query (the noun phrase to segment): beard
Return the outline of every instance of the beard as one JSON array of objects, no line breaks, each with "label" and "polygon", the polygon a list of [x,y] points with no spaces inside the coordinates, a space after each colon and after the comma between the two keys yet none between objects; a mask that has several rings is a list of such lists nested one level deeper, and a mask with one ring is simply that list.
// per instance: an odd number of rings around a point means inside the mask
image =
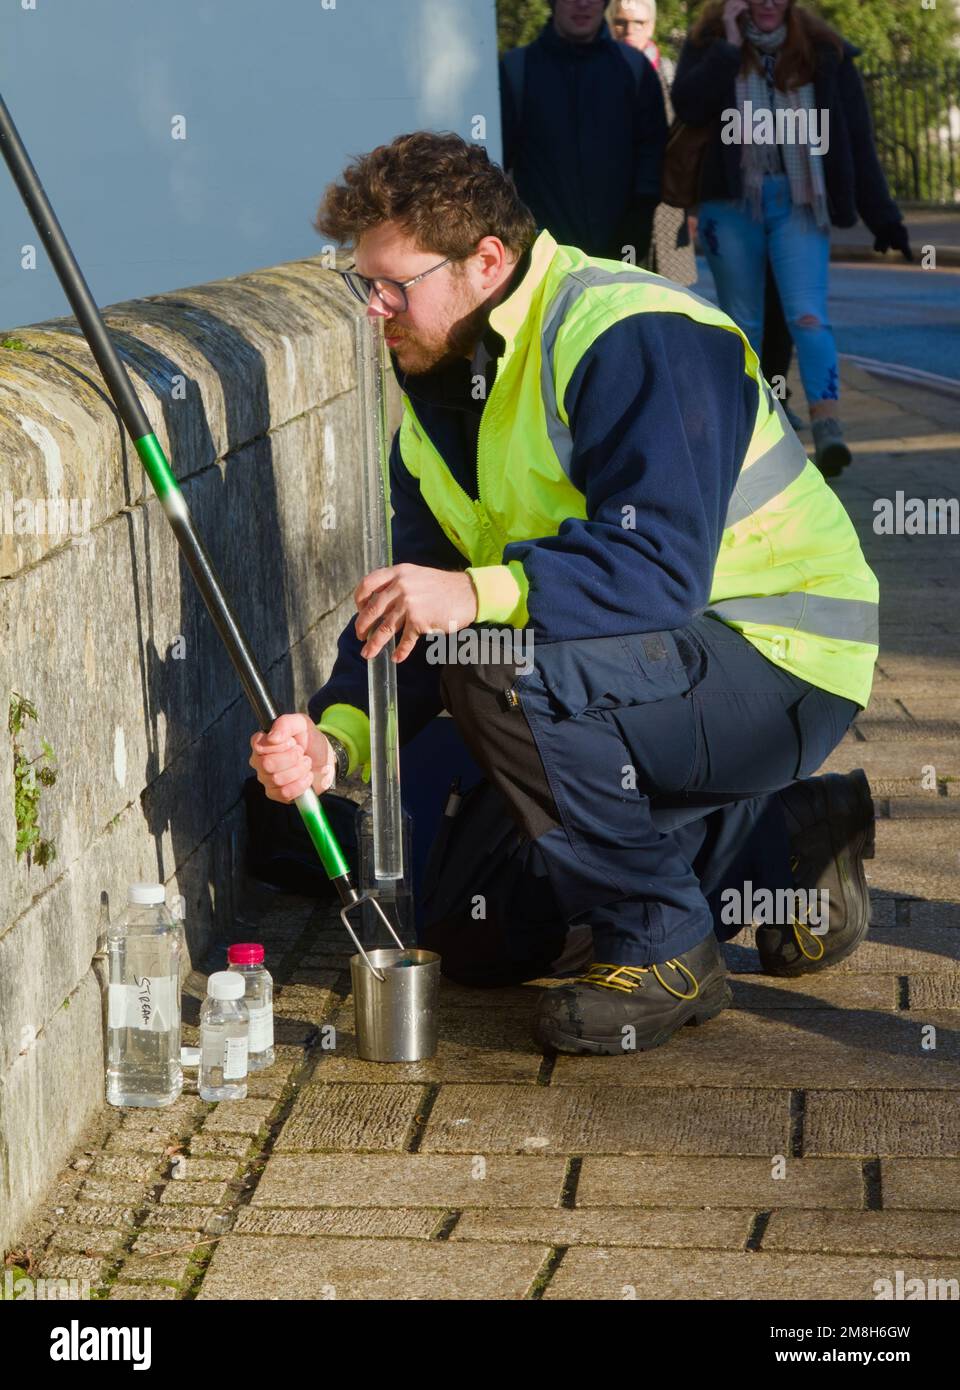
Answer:
[{"label": "beard", "polygon": [[452,323],[440,341],[426,344],[404,336],[399,345],[392,350],[397,357],[402,370],[410,375],[425,375],[442,371],[456,361],[471,357],[487,326],[490,309],[483,303],[466,310]]}]

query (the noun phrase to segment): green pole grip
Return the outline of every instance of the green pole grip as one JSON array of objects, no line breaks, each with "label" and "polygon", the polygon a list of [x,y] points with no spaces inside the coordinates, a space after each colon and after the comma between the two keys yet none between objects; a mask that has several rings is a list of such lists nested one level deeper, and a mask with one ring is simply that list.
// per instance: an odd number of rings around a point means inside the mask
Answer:
[{"label": "green pole grip", "polygon": [[349,874],[349,868],[323,809],[315,792],[311,789],[297,798],[296,804],[311,840],[330,878],[338,878]]}]

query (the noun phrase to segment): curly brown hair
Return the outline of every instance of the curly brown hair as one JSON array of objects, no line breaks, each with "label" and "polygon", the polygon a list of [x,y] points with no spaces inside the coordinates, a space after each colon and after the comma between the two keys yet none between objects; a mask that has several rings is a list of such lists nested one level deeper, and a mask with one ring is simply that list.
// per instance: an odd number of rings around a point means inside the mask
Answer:
[{"label": "curly brown hair", "polygon": [[[833,47],[841,58],[844,51],[842,36],[810,9],[794,2],[786,14],[787,37],[778,56],[775,71],[775,83],[784,92],[813,80],[817,65],[817,46]],[[690,32],[690,42],[702,46],[724,36],[723,12],[725,0],[709,0]],[[761,69],[750,44],[744,43],[742,69]]]},{"label": "curly brown hair", "polygon": [[483,146],[469,143],[456,134],[419,131],[402,135],[364,155],[354,157],[343,172],[342,181],[327,185],[313,226],[342,245],[355,242],[366,231],[387,221],[396,221],[421,249],[460,260],[472,254],[483,235],[496,235],[517,258],[536,240],[537,230],[534,217],[518,196],[512,178],[490,160]]}]

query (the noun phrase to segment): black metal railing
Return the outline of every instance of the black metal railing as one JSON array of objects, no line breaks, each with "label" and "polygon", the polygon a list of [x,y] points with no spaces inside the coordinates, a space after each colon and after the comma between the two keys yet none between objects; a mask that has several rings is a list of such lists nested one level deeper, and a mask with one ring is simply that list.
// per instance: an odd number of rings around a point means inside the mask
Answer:
[{"label": "black metal railing", "polygon": [[895,200],[937,206],[960,205],[960,60],[949,59],[935,65],[879,66],[863,74],[873,118],[879,155]]}]

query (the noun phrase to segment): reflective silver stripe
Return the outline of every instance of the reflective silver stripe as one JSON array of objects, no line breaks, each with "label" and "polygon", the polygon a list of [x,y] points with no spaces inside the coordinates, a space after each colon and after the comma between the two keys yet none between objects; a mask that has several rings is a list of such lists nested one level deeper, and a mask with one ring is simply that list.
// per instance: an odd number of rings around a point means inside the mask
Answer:
[{"label": "reflective silver stripe", "polygon": [[544,323],[541,336],[541,393],[544,407],[547,432],[564,474],[570,479],[573,442],[569,429],[560,418],[554,379],[554,359],[556,338],[569,306],[583,293],[585,287],[574,280],[562,286],[551,302]]},{"label": "reflective silver stripe", "polygon": [[787,422],[785,435],[750,466],[741,470],[729,502],[724,525],[725,529],[738,523],[776,497],[801,475],[808,461],[802,444]]},{"label": "reflective silver stripe", "polygon": [[795,631],[805,631],[822,636],[877,645],[879,636],[877,603],[799,592],[780,595],[726,600],[704,610],[708,615],[737,622],[755,623]]},{"label": "reflective silver stripe", "polygon": [[[615,272],[591,265],[568,273],[548,307],[541,335],[541,390],[549,438],[565,475],[569,478],[572,450],[572,436],[560,416],[555,384],[554,360],[556,340],[561,326],[571,306],[588,288],[618,283],[640,284],[649,283],[662,284],[664,278],[642,270]],[[716,313],[716,306],[682,286],[668,282],[671,288]]]},{"label": "reflective silver stripe", "polygon": [[792,430],[782,402],[773,392],[765,378],[761,374],[760,379],[768,406],[774,409],[786,433]]}]

